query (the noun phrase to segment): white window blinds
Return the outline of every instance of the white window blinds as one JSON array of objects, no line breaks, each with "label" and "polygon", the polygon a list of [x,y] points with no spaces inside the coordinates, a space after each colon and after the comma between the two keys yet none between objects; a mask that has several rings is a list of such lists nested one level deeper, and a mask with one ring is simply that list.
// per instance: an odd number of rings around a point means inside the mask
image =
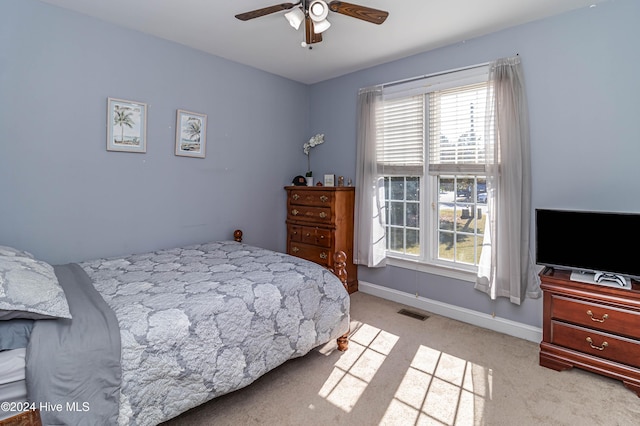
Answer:
[{"label": "white window blinds", "polygon": [[384,175],[411,175],[418,176],[423,174],[424,162],[425,106],[424,95],[419,95],[385,100],[377,112],[377,131],[378,139],[376,151],[378,166],[378,172]]},{"label": "white window blinds", "polygon": [[485,172],[485,138],[486,134],[485,119],[487,88],[487,83],[483,82],[429,93],[429,119],[428,123],[429,133],[429,172],[435,174],[445,173],[458,174],[481,174]]}]

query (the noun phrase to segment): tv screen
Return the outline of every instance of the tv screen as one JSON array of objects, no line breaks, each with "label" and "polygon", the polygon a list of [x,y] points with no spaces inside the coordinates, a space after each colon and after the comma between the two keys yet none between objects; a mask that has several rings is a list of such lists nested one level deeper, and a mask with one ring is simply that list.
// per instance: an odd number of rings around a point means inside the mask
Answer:
[{"label": "tv screen", "polygon": [[535,238],[536,246],[536,264],[586,272],[602,272],[640,279],[640,257],[637,245],[640,241],[640,214],[624,213],[537,209]]}]

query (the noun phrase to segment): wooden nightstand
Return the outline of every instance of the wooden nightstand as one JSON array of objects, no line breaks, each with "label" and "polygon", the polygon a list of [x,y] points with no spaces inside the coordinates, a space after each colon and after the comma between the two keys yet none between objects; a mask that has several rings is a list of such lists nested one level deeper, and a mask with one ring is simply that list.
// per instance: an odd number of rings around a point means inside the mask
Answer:
[{"label": "wooden nightstand", "polygon": [[570,281],[570,271],[550,268],[546,268],[540,273],[541,287],[544,292],[543,339],[540,345],[540,365],[559,371],[575,367],[587,370],[620,380],[630,389],[640,396],[640,285],[636,282],[632,282],[632,289],[624,289]]}]

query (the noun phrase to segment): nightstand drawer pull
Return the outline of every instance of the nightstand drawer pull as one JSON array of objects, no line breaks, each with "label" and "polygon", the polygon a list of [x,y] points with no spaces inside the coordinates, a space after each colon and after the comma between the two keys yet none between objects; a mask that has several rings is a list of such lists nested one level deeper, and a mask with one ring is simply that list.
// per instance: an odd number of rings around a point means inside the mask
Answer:
[{"label": "nightstand drawer pull", "polygon": [[330,199],[326,196],[322,195],[321,197],[320,195],[320,199],[322,202],[326,202]]},{"label": "nightstand drawer pull", "polygon": [[608,318],[608,314],[604,314],[601,319],[592,317],[594,316],[591,310],[587,310],[586,314],[589,316],[592,321],[602,323]]},{"label": "nightstand drawer pull", "polygon": [[295,216],[299,214],[299,211],[297,209],[293,209],[295,210],[291,210],[293,211],[291,212],[293,216]]},{"label": "nightstand drawer pull", "polygon": [[301,197],[297,194],[293,194],[292,197],[293,200],[297,200]]},{"label": "nightstand drawer pull", "polygon": [[608,345],[609,344],[605,341],[603,342],[601,346],[595,346],[593,343],[593,339],[592,341],[591,337],[587,337],[586,340],[589,344],[591,348],[601,351],[603,351]]},{"label": "nightstand drawer pull", "polygon": [[292,246],[292,252],[297,253],[300,249],[298,247],[294,246],[293,248]]},{"label": "nightstand drawer pull", "polygon": [[319,215],[319,217],[323,219],[327,217],[327,214],[324,212],[320,212]]},{"label": "nightstand drawer pull", "polygon": [[323,260],[328,258],[328,256],[326,252],[321,252],[319,256],[322,260],[323,258]]}]

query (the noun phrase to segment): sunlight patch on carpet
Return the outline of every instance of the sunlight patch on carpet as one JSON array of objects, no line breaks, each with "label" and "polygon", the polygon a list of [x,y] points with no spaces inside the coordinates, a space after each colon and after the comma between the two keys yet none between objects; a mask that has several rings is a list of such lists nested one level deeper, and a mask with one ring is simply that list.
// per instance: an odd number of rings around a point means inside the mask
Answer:
[{"label": "sunlight patch on carpet", "polygon": [[440,351],[421,345],[418,349],[380,423],[385,424],[396,424],[400,421],[404,424],[437,424],[441,425],[482,424],[485,417],[486,401],[491,400],[492,370]]},{"label": "sunlight patch on carpet", "polygon": [[336,363],[332,372],[317,394],[346,412],[350,412],[356,404],[398,340],[398,336],[367,324],[359,323],[354,327],[352,322],[352,330],[355,330],[350,337],[348,351],[344,352]]}]

